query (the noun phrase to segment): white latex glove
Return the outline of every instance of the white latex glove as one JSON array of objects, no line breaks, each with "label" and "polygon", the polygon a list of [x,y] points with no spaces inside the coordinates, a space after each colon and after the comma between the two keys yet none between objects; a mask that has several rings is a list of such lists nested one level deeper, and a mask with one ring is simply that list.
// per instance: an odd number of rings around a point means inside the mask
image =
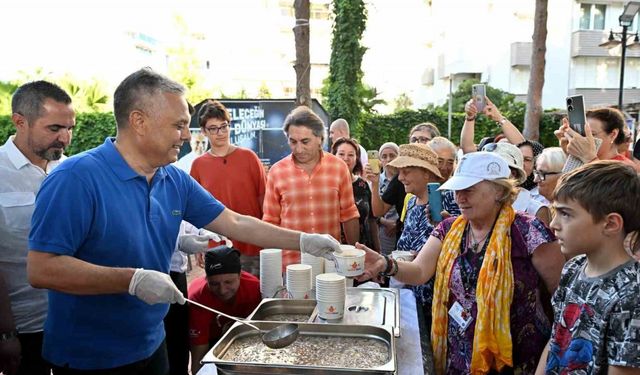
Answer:
[{"label": "white latex glove", "polygon": [[335,252],[341,253],[340,243],[331,236],[327,234],[315,234],[301,233],[300,238],[300,251],[319,257],[324,257],[332,261],[333,259],[332,253]]},{"label": "white latex glove", "polygon": [[179,250],[187,254],[195,254],[204,252],[208,249],[209,245],[209,240],[219,241],[220,239],[218,236],[211,232],[203,234],[184,234],[179,236],[178,241],[178,250]]},{"label": "white latex glove", "polygon": [[220,242],[224,241],[227,247],[233,247],[233,242],[224,236],[221,235],[207,230],[203,228],[199,230],[199,234],[202,235],[209,235],[211,240],[215,241],[216,242]]},{"label": "white latex glove", "polygon": [[160,303],[178,303],[182,305],[186,302],[184,297],[175,285],[168,274],[152,270],[146,270],[141,268],[136,270],[130,282],[129,289],[129,294],[133,295],[150,305]]}]

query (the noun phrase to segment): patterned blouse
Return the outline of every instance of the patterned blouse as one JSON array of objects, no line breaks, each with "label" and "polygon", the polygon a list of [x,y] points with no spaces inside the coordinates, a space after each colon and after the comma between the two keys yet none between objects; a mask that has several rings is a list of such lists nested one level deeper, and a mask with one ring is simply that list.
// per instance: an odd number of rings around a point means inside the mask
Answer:
[{"label": "patterned blouse", "polygon": [[[409,200],[407,206],[407,211],[404,223],[404,227],[397,246],[397,250],[414,251],[419,252],[431,234],[434,228],[429,221],[427,213],[428,208],[428,204],[421,205],[417,204],[417,196],[412,196]],[[431,304],[435,280],[433,278],[424,284],[408,287],[413,291],[416,298],[416,302],[422,307],[425,315],[425,319],[430,327],[431,315]]]},{"label": "patterned blouse", "polygon": [[[548,316],[544,314],[541,295],[548,294],[541,278],[530,261],[534,252],[540,245],[555,241],[553,233],[539,220],[529,215],[518,212],[511,227],[512,250],[511,254],[514,278],[514,293],[511,306],[510,323],[513,348],[514,373],[531,374],[535,372],[539,358],[550,336],[551,323]],[[450,292],[449,307],[458,301],[476,320],[477,308],[475,299],[477,278],[482,262],[483,252],[473,253],[464,249],[455,261],[449,283]],[[454,319],[449,319],[447,350],[447,373],[469,373],[471,365],[472,349],[475,325],[471,324],[466,330],[461,331]],[[443,241],[455,218],[445,219],[432,233],[433,236]]]}]

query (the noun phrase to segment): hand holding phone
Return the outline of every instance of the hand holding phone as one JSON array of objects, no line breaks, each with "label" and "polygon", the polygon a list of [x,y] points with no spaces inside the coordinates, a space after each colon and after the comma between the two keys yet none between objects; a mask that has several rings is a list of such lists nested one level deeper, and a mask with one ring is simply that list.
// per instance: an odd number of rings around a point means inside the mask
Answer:
[{"label": "hand holding phone", "polygon": [[379,158],[379,154],[377,150],[369,150],[371,151],[367,151],[368,161],[370,167],[373,173],[378,174],[382,171],[381,170]]},{"label": "hand holding phone", "polygon": [[472,99],[473,99],[478,113],[482,113],[486,105],[486,99],[485,101],[486,93],[486,88],[484,84],[476,84],[472,86]]},{"label": "hand holding phone", "polygon": [[580,135],[585,136],[585,132],[584,127],[586,123],[585,109],[584,100],[582,95],[577,95],[573,96],[566,97],[566,107],[568,115],[569,124],[572,129],[580,134]]}]

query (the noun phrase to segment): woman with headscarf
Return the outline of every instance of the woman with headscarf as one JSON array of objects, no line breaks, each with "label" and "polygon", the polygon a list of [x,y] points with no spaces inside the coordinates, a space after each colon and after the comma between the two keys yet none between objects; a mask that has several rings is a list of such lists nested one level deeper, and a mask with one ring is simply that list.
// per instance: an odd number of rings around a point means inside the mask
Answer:
[{"label": "woman with headscarf", "polygon": [[407,284],[418,285],[436,276],[432,310],[431,340],[437,374],[462,373],[482,374],[491,373],[533,373],[550,333],[550,319],[544,314],[539,296],[541,287],[553,292],[557,286],[564,259],[551,231],[537,219],[515,212],[511,206],[516,193],[511,178],[511,171],[506,161],[493,152],[477,152],[463,155],[454,176],[440,188],[453,190],[463,215],[444,220],[433,232],[413,262],[398,262],[367,249],[365,274],[359,279],[390,275]]}]

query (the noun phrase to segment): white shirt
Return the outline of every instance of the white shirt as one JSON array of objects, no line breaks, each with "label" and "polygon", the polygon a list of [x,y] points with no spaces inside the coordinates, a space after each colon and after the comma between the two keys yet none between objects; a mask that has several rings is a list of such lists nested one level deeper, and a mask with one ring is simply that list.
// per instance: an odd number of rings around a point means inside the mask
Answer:
[{"label": "white shirt", "polygon": [[178,250],[179,241],[179,237],[185,234],[198,234],[199,232],[198,228],[189,223],[185,221],[182,221],[180,227],[177,241],[171,258],[170,271],[173,272],[183,273],[187,271],[188,262],[188,258],[186,254]]},{"label": "white shirt", "polygon": [[368,162],[368,155],[366,149],[361,145],[359,145],[360,151],[360,158],[362,165],[363,169]]},{"label": "white shirt", "polygon": [[44,179],[65,157],[57,161],[48,162],[46,171],[31,163],[27,158],[14,144],[12,135],[0,149],[0,239],[0,272],[4,277],[7,284],[13,314],[17,328],[20,333],[26,333],[42,331],[47,311],[47,291],[43,289],[36,289],[31,287],[27,279],[26,262],[28,250],[28,238],[31,227],[31,219],[34,209],[36,196]]},{"label": "white shirt", "polygon": [[529,191],[525,189],[521,189],[515,201],[512,206],[514,210],[524,212],[534,216],[537,214],[538,210],[545,206],[541,203],[533,199]]}]

